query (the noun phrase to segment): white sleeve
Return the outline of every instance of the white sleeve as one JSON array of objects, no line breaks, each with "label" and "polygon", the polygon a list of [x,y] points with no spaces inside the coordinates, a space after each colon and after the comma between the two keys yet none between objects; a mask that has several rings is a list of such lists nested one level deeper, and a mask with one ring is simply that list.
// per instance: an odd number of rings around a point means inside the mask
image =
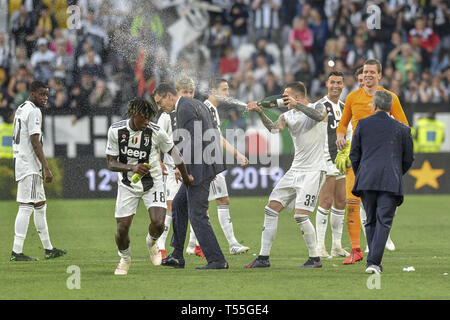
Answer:
[{"label": "white sleeve", "polygon": [[117,156],[119,156],[119,148],[118,143],[117,130],[115,130],[110,127],[108,131],[108,139],[106,149],[106,155]]},{"label": "white sleeve", "polygon": [[169,136],[169,138],[172,134],[172,128],[171,124],[170,115],[166,113],[163,113],[158,120],[158,121],[157,125],[165,131]]},{"label": "white sleeve", "polygon": [[172,140],[168,135],[163,129],[158,129],[160,130],[154,130],[153,132],[152,139],[154,139],[155,146],[157,146],[161,152],[166,153],[168,153],[174,146],[174,144]]},{"label": "white sleeve", "polygon": [[42,122],[42,115],[40,109],[36,108],[33,108],[31,112],[29,114],[26,123],[28,131],[30,136],[36,134],[41,134],[42,132],[41,128]]}]

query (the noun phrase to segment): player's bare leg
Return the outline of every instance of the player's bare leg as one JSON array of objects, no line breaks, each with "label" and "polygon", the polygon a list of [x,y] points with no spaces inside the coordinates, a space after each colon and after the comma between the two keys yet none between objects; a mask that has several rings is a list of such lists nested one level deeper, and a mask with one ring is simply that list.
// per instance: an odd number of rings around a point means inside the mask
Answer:
[{"label": "player's bare leg", "polygon": [[301,231],[309,252],[309,259],[299,268],[321,268],[322,264],[320,258],[318,254],[317,247],[316,235],[314,227],[309,218],[310,212],[306,210],[300,209],[295,209],[294,218]]},{"label": "player's bare leg", "polygon": [[230,202],[229,197],[224,197],[216,199],[218,211],[218,219],[219,221],[225,236],[229,244],[230,254],[238,254],[248,252],[249,248],[240,244],[235,237],[232,222],[230,216],[229,210],[229,206]]},{"label": "player's bare leg", "polygon": [[164,224],[166,212],[166,209],[162,207],[150,207],[148,210],[151,222],[149,226],[149,231],[146,238],[146,241],[152,263],[157,266],[161,264],[162,258],[161,254],[156,243],[158,239],[164,231]]},{"label": "player's bare leg", "polygon": [[131,258],[129,244],[130,244],[129,231],[134,215],[129,216],[121,218],[116,218],[117,224],[117,231],[115,235],[115,239],[118,249],[118,253],[121,258],[115,272],[116,275],[127,275],[128,271],[131,264]]}]

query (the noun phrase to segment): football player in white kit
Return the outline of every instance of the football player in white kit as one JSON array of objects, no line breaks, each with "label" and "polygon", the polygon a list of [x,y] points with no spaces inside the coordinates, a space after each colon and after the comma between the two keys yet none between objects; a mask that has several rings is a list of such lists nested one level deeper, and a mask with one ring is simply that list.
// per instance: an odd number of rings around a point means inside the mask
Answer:
[{"label": "football player in white kit", "polygon": [[[339,100],[341,94],[344,87],[344,74],[339,71],[332,71],[328,76],[326,86],[328,91],[326,96],[319,101],[324,104],[328,114],[327,139],[325,145],[325,158],[327,165],[327,170],[326,179],[319,194],[319,204],[316,214],[316,228],[318,251],[319,256],[323,258],[334,257],[346,257],[350,254],[342,248],[341,240],[345,216],[346,184],[345,186],[345,173],[341,173],[336,167],[335,160],[338,151],[335,143],[336,139],[336,128],[341,118],[344,103]],[[332,244],[331,255],[326,251],[325,244],[325,239],[329,214],[332,233]],[[349,133],[351,136],[351,129],[349,125]]]},{"label": "football player in white kit", "polygon": [[53,179],[53,175],[48,166],[42,147],[43,138],[42,131],[42,114],[40,108],[44,108],[47,103],[49,90],[45,84],[39,81],[35,81],[31,83],[29,99],[18,107],[15,113],[14,123],[13,146],[13,150],[15,169],[15,177],[18,182],[17,197],[17,202],[20,203],[15,222],[15,229],[13,249],[11,254],[10,261],[34,261],[38,259],[24,255],[22,251],[28,228],[30,216],[34,211],[34,220],[35,226],[45,250],[44,255],[45,259],[55,258],[66,254],[66,250],[58,249],[53,247],[50,240],[46,217],[46,199],[44,187],[44,183],[50,183]]},{"label": "football player in white kit", "polygon": [[[121,258],[115,271],[115,275],[127,275],[131,263],[129,229],[141,199],[148,210],[151,222],[149,226],[146,240],[151,260],[154,265],[160,265],[162,259],[156,243],[157,240],[164,230],[164,222],[166,211],[166,202],[164,185],[162,181],[162,174],[159,159],[159,152],[170,153],[181,174],[184,183],[188,186],[192,183],[192,177],[188,174],[180,153],[164,130],[149,120],[156,114],[156,105],[140,98],[135,98],[129,102],[126,113],[130,118],[112,124],[108,132],[108,140],[106,150],[108,170],[119,172],[117,199],[116,203],[115,216],[117,223],[117,231],[115,238],[118,249],[118,253]],[[136,184],[130,180],[135,173],[143,176]],[[150,164],[150,169],[146,164]]]},{"label": "football player in white kit", "polygon": [[288,83],[284,92],[284,102],[290,110],[281,115],[276,122],[272,122],[263,112],[256,102],[250,102],[247,109],[257,112],[266,128],[273,133],[277,133],[287,127],[294,142],[295,153],[291,167],[277,184],[269,198],[269,202],[265,208],[265,217],[261,240],[261,249],[258,258],[245,267],[249,268],[270,267],[269,257],[272,244],[277,233],[278,215],[285,207],[290,211],[295,208],[294,218],[301,231],[309,252],[309,259],[299,268],[321,268],[322,264],[317,249],[315,229],[309,218],[309,214],[314,211],[320,189],[324,181],[327,168],[324,157],[324,148],[327,132],[327,113],[323,103],[309,104],[307,99],[306,88],[301,81]]}]

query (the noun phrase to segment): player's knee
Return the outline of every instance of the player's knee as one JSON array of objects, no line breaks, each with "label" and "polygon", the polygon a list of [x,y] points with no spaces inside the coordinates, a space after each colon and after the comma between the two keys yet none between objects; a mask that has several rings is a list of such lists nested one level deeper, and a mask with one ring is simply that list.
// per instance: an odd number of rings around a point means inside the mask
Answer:
[{"label": "player's knee", "polygon": [[324,196],[321,198],[319,198],[319,205],[320,207],[325,209],[327,210],[332,207],[331,206],[333,202],[333,198],[329,196]]},{"label": "player's knee", "polygon": [[269,208],[274,211],[278,212],[279,214],[282,211],[283,207],[283,206],[280,202],[276,201],[270,201],[268,205],[266,206]]},{"label": "player's knee", "polygon": [[224,197],[216,199],[216,204],[219,205],[229,205],[230,201],[229,202],[229,197]]},{"label": "player's knee", "polygon": [[117,234],[122,237],[128,235],[130,227],[130,225],[126,222],[118,222],[117,227]]}]

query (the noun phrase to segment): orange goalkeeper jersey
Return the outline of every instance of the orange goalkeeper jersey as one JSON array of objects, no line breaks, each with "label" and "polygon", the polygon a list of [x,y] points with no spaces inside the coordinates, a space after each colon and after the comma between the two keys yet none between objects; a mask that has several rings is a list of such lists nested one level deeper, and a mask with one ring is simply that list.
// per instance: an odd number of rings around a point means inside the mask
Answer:
[{"label": "orange goalkeeper jersey", "polygon": [[[363,87],[352,92],[347,96],[342,116],[340,121],[336,130],[337,133],[342,133],[346,134],[349,122],[352,120],[352,127],[354,133],[359,120],[367,117],[373,115],[371,106],[373,98],[373,96],[367,94]],[[392,94],[393,100],[390,114],[397,120],[400,121],[409,126],[408,122],[398,98],[394,93],[379,86],[377,90],[383,90]]]}]

